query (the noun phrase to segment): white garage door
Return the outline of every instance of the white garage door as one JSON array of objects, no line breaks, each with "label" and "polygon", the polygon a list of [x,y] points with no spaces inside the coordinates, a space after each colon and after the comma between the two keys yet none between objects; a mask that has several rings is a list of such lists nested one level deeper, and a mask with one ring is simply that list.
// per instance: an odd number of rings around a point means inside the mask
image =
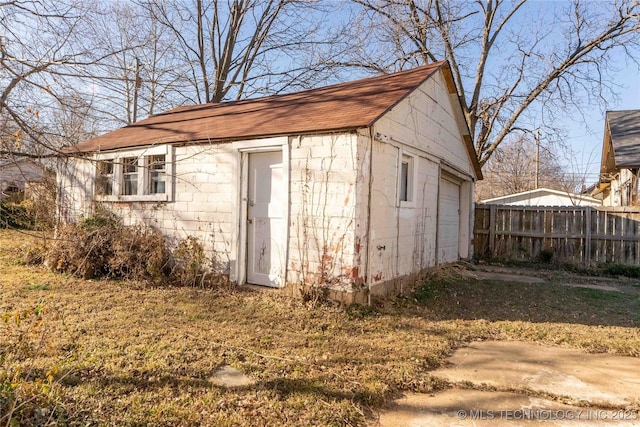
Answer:
[{"label": "white garage door", "polygon": [[438,263],[454,262],[458,261],[459,251],[460,207],[460,185],[443,178],[440,180],[438,226]]}]

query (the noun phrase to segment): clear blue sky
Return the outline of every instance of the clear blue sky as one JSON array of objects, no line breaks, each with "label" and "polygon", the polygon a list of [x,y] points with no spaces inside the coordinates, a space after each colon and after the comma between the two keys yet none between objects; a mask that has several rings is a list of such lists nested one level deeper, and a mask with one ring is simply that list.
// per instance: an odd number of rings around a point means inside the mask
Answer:
[{"label": "clear blue sky", "polygon": [[[566,159],[564,163],[567,167],[567,170],[585,177],[586,184],[590,185],[598,180],[604,130],[604,119],[605,111],[596,108],[585,117],[586,124],[577,117],[573,120],[567,120],[566,124],[568,132],[568,138],[567,142],[574,154],[572,159]],[[640,109],[640,71],[636,64],[629,64],[616,75],[617,81],[622,87],[619,91],[620,100],[609,100],[605,110],[635,110]]]}]

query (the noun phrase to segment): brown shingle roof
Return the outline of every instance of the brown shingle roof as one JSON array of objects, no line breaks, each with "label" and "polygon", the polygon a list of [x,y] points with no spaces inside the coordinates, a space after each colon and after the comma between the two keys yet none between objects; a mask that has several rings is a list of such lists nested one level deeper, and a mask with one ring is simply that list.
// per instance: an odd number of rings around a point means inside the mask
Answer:
[{"label": "brown shingle roof", "polygon": [[135,123],[65,149],[66,153],[79,153],[167,143],[207,141],[227,141],[269,136],[298,134],[355,129],[369,126],[443,66],[447,62],[441,61],[410,70],[294,93],[240,101],[180,107]]},{"label": "brown shingle roof", "polygon": [[608,111],[606,114],[606,120],[610,131],[611,141],[614,153],[615,163],[616,168],[636,167],[640,166],[640,110],[628,110],[624,111]]}]

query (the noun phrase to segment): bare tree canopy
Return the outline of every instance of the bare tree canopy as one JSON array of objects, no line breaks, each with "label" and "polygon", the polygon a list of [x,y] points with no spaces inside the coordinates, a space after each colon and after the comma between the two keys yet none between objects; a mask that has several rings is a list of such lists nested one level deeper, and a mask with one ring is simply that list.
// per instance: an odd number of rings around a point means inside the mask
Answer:
[{"label": "bare tree canopy", "polygon": [[556,151],[554,146],[548,146],[544,138],[540,138],[540,133],[526,133],[518,135],[500,146],[486,163],[483,169],[484,179],[476,184],[476,198],[482,200],[532,190],[536,188],[548,188],[572,193],[578,191],[582,182],[579,177],[565,171],[560,164],[559,155]]},{"label": "bare tree canopy", "polygon": [[188,0],[101,2],[78,2],[74,0],[17,0],[0,3],[0,115],[2,154],[39,157],[57,155],[60,147],[171,108],[186,104],[216,102],[278,93],[315,86],[331,75],[332,70],[315,52],[323,46],[332,46],[336,39],[327,28],[331,27],[326,18],[336,6],[331,2],[322,3],[299,0]]},{"label": "bare tree canopy", "polygon": [[182,80],[190,85],[191,103],[205,103],[277,93],[299,85],[312,85],[316,67],[311,66],[313,59],[303,55],[317,43],[323,43],[319,30],[322,20],[312,19],[310,15],[321,16],[324,8],[318,4],[296,0],[197,0],[189,1],[173,0],[161,2],[150,1],[142,3],[153,19],[166,28],[176,39],[175,47],[177,56],[175,65],[182,74]]},{"label": "bare tree canopy", "polygon": [[92,117],[93,99],[85,96],[86,77],[90,74],[92,67],[115,53],[96,48],[93,28],[85,17],[95,12],[90,3],[61,0],[23,0],[1,3],[0,8],[0,113],[1,120],[0,137],[1,144],[0,155],[41,158],[56,156],[61,145],[79,141],[93,134],[92,125],[88,122]]},{"label": "bare tree canopy", "polygon": [[25,0],[0,2],[0,117],[3,151],[34,154],[53,153],[62,144],[180,105],[247,98],[312,87],[363,72],[389,72],[448,58],[458,87],[466,120],[473,133],[477,157],[484,165],[501,144],[513,138],[515,130],[542,128],[547,136],[553,133],[556,118],[579,113],[613,97],[620,86],[610,77],[617,67],[612,55],[626,54],[629,61],[637,61],[640,32],[640,4],[636,1],[528,3],[524,1],[356,0],[345,2],[290,0],[178,0],[99,3],[64,0]]},{"label": "bare tree canopy", "polygon": [[443,58],[448,58],[458,87],[466,121],[474,136],[476,154],[481,164],[485,164],[518,127],[532,129],[544,126],[550,132],[555,118],[582,112],[598,103],[604,103],[614,97],[619,85],[609,77],[618,65],[612,59],[614,54],[624,53],[629,61],[637,62],[640,33],[640,3],[636,0],[623,0],[612,2],[575,1],[571,2],[538,2],[491,0],[479,1],[401,0],[352,0],[362,11],[352,25],[362,38],[359,44],[365,48],[356,49],[341,64],[386,72],[428,63]]}]

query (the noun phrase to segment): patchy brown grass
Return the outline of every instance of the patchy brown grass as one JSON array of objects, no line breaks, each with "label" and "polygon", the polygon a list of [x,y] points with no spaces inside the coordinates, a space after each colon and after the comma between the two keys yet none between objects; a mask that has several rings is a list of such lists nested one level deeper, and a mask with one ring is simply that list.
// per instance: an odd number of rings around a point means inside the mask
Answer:
[{"label": "patchy brown grass", "polygon": [[[190,288],[150,287],[133,282],[89,281],[52,273],[41,267],[21,264],[17,247],[30,241],[24,234],[0,230],[0,314],[7,322],[0,322],[0,409],[10,390],[20,406],[12,411],[18,424],[123,425],[361,425],[392,396],[403,391],[432,392],[449,387],[447,383],[429,374],[456,348],[476,339],[522,340],[639,357],[640,343],[638,297],[617,298],[601,291],[460,280],[435,280],[412,298],[398,299],[376,309],[362,308],[313,307],[275,292],[202,290]],[[214,370],[225,364],[238,368],[255,380],[253,385],[228,390],[213,383]],[[23,316],[17,324],[15,314]]]}]

